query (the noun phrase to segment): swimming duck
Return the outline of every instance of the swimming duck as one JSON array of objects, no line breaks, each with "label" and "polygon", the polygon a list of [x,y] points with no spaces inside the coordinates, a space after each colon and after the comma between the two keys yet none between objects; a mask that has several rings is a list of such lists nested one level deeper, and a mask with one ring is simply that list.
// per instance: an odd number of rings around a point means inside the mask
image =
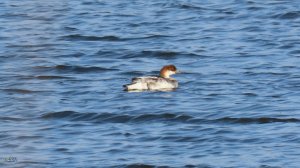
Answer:
[{"label": "swimming duck", "polygon": [[165,65],[160,71],[160,75],[158,76],[153,76],[137,77],[132,79],[132,83],[131,84],[127,84],[123,86],[125,91],[142,90],[170,90],[174,89],[178,87],[178,83],[176,80],[176,79],[169,77],[172,75],[178,73],[177,68],[173,65]]}]

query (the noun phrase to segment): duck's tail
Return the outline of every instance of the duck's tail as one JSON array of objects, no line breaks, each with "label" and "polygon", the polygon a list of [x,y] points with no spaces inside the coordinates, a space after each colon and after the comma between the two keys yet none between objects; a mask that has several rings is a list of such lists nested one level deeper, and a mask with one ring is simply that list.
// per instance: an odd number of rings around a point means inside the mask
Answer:
[{"label": "duck's tail", "polygon": [[124,91],[137,90],[140,88],[138,86],[137,88],[137,83],[133,83],[129,84],[123,85]]},{"label": "duck's tail", "polygon": [[129,89],[129,85],[131,84],[125,84],[127,85],[123,85],[123,89],[124,91],[128,91]]}]

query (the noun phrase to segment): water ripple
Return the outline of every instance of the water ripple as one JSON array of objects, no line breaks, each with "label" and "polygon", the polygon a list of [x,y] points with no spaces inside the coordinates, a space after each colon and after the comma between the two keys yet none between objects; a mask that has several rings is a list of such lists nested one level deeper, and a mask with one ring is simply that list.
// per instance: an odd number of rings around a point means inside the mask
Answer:
[{"label": "water ripple", "polygon": [[281,14],[276,15],[274,16],[275,18],[284,19],[296,19],[300,17],[300,12],[298,11],[294,11],[292,12],[288,12]]},{"label": "water ripple", "polygon": [[255,123],[260,124],[264,124],[277,122],[290,123],[299,123],[300,121],[300,119],[292,118],[273,118],[269,117],[253,118],[238,118],[224,117],[226,118],[217,119],[217,121],[224,122],[236,123],[241,124],[250,124]]},{"label": "water ripple", "polygon": [[54,79],[52,80],[57,79],[71,79],[71,77],[61,76],[57,76],[51,75],[47,76],[49,75],[39,75],[41,76],[36,76],[37,79],[46,80],[50,80]]},{"label": "water ripple", "polygon": [[[299,140],[300,118],[299,114],[300,86],[300,48],[299,35],[300,7],[298,1],[279,0],[273,1],[250,0],[210,1],[188,0],[172,1],[138,0],[129,2],[122,0],[71,0],[65,1],[5,0],[0,2],[0,56],[0,121],[2,125],[0,129],[0,148],[7,152],[0,157],[7,158],[5,154],[17,157],[18,162],[13,164],[0,162],[0,166],[19,167],[67,167],[145,167],[299,167]],[[148,75],[157,75],[162,66],[174,63],[182,73],[171,76],[179,81],[179,89],[167,92],[124,92],[121,87],[134,77]]]},{"label": "water ripple", "polygon": [[111,35],[107,36],[86,36],[78,34],[72,34],[74,35],[69,35],[60,37],[61,40],[74,41],[104,41],[119,42],[133,40],[151,39],[155,39],[162,38],[170,37],[172,36],[162,35],[150,35],[139,37],[132,37],[124,38],[116,36]]},{"label": "water ripple", "polygon": [[25,89],[1,89],[4,91],[9,93],[13,93],[26,94],[30,94],[36,92],[36,91]]},{"label": "water ripple", "polygon": [[100,37],[96,36],[86,36],[78,34],[73,34],[75,35],[62,36],[61,38],[62,40],[75,41],[122,41],[122,39],[116,36],[104,36]]},{"label": "water ripple", "polygon": [[159,122],[175,122],[195,124],[223,123],[242,124],[262,124],[282,122],[283,123],[296,123],[300,122],[300,119],[294,118],[274,118],[270,117],[248,118],[240,118],[226,117],[214,119],[203,119],[190,116],[189,115],[179,114],[178,115],[170,113],[154,114],[130,115],[126,114],[102,113],[101,114],[95,113],[81,113],[73,111],[63,111],[59,112],[53,112],[44,114],[40,117],[43,119],[67,119],[71,121],[87,121],[101,123],[101,122],[106,123],[136,123]]},{"label": "water ripple", "polygon": [[108,68],[92,66],[84,66],[66,65],[56,65],[54,66],[38,66],[34,67],[34,69],[44,71],[48,71],[55,70],[59,72],[67,72],[84,73],[88,73],[95,72],[93,73],[100,72],[115,71],[118,69]]}]

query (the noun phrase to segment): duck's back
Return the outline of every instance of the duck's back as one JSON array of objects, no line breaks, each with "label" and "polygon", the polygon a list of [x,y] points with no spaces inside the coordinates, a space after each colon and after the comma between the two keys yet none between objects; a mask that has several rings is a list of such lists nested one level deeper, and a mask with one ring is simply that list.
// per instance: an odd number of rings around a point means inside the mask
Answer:
[{"label": "duck's back", "polygon": [[151,76],[148,76],[144,77],[140,77],[134,78],[132,79],[132,83],[127,85],[124,85],[126,91],[127,90],[160,90],[169,89],[173,89],[178,87],[178,82],[174,79],[170,78],[166,78]]}]

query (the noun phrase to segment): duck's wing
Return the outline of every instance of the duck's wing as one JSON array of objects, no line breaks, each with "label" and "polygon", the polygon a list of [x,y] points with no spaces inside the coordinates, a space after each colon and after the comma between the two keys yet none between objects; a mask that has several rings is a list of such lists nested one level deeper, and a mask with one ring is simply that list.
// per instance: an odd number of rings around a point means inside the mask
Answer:
[{"label": "duck's wing", "polygon": [[174,89],[178,87],[178,83],[175,79],[163,78],[157,78],[156,81],[150,82],[148,84],[148,88],[151,90],[161,90],[170,89]]},{"label": "duck's wing", "polygon": [[148,76],[144,77],[139,77],[133,78],[131,84],[124,85],[124,89],[127,90],[147,90],[148,88],[148,84],[151,83],[156,82],[158,77]]},{"label": "duck's wing", "polygon": [[155,82],[157,82],[159,79],[159,77],[153,76],[147,76],[143,77],[136,77],[132,79],[132,83],[136,83],[140,82],[145,83],[152,82],[150,83]]}]

